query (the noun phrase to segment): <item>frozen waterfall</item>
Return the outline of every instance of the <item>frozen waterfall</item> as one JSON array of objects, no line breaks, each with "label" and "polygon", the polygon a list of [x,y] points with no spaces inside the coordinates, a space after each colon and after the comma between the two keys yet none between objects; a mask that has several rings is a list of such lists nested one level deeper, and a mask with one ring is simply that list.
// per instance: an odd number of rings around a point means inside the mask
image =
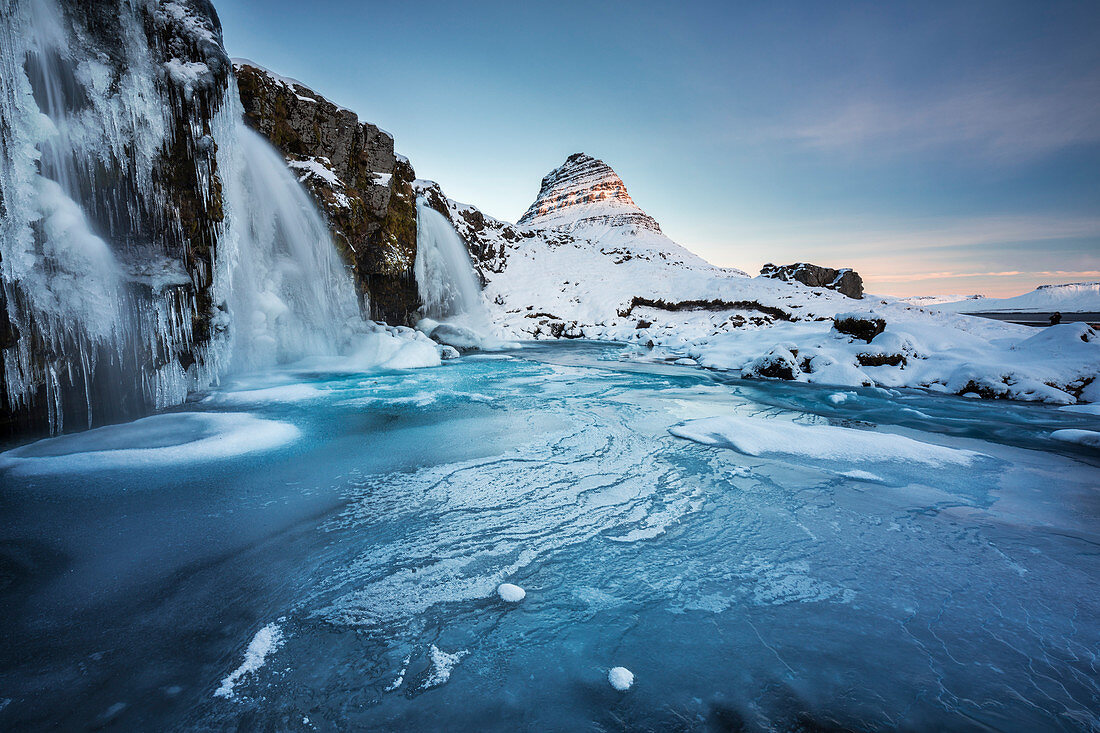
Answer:
[{"label": "frozen waterfall", "polygon": [[[163,34],[190,33],[185,42],[221,47],[217,27],[178,4],[80,3],[55,0],[5,0],[0,25],[0,301],[0,410],[48,419],[50,431],[134,415],[182,402],[190,390],[214,384],[226,373],[341,349],[359,314],[353,286],[322,218],[277,152],[244,125],[235,82],[210,83],[202,102],[193,95],[195,78],[217,78],[204,63],[180,61]],[[108,40],[101,37],[104,17],[112,22]]]}]

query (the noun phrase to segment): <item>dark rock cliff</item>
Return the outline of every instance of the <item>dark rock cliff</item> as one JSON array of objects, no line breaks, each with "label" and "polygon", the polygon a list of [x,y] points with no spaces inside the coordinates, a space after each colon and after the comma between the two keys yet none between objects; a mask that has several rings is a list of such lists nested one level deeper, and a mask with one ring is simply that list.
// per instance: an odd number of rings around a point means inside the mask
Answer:
[{"label": "dark rock cliff", "polygon": [[806,263],[778,266],[768,263],[761,270],[761,276],[787,281],[796,281],[811,287],[820,287],[834,290],[853,299],[863,299],[863,285],[861,277],[854,270],[846,268],[838,270]]},{"label": "dark rock cliff", "polygon": [[336,105],[294,80],[284,78],[241,60],[235,66],[246,123],[266,137],[283,153],[289,164],[325,213],[338,248],[343,252],[352,269],[357,288],[369,306],[369,317],[395,324],[411,323],[420,304],[413,273],[416,248],[415,174],[407,159],[394,153],[394,138],[374,125],[360,121],[355,113]]}]

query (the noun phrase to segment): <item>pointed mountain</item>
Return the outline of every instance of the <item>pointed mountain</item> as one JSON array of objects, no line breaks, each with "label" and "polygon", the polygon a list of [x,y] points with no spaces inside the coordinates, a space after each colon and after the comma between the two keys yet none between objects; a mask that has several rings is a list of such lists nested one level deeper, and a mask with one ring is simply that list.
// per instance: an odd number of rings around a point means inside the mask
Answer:
[{"label": "pointed mountain", "polygon": [[553,170],[543,178],[538,196],[518,223],[532,228],[560,228],[572,230],[580,227],[603,226],[630,227],[661,233],[659,224],[634,203],[620,177],[604,162],[583,153],[575,153],[567,158],[564,164]]}]

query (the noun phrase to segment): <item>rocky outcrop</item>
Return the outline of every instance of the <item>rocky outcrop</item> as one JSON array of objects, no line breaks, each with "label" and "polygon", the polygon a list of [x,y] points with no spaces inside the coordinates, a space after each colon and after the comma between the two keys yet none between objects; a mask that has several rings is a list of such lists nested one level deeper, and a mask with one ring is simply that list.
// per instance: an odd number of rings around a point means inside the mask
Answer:
[{"label": "rocky outcrop", "polygon": [[407,159],[395,153],[393,136],[374,125],[360,121],[355,113],[334,104],[296,80],[281,77],[250,62],[237,59],[235,67],[246,123],[263,135],[282,152],[291,167],[325,213],[338,248],[344,253],[371,318],[397,324],[413,322],[419,303],[413,272],[416,249],[416,216],[413,168]]},{"label": "rocky outcrop", "polygon": [[543,178],[538,196],[517,224],[538,228],[558,228],[573,229],[591,226],[612,226],[661,232],[659,224],[634,203],[621,178],[604,162],[583,153],[575,153],[567,158],[564,164],[553,170]]},{"label": "rocky outcrop", "polygon": [[760,272],[761,276],[787,281],[796,281],[808,286],[834,290],[854,299],[863,299],[863,285],[861,277],[854,270],[846,268],[838,270],[806,263],[797,263],[789,265],[779,266],[770,263],[764,265]]}]

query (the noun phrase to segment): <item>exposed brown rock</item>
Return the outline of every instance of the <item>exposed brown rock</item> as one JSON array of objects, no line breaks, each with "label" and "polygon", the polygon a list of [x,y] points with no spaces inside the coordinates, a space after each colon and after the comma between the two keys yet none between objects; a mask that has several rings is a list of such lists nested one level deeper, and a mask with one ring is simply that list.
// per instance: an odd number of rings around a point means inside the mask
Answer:
[{"label": "exposed brown rock", "polygon": [[834,318],[834,329],[839,332],[862,340],[869,343],[878,335],[884,332],[886,325],[886,321],[871,314],[860,314],[850,313],[848,314],[837,314]]}]

